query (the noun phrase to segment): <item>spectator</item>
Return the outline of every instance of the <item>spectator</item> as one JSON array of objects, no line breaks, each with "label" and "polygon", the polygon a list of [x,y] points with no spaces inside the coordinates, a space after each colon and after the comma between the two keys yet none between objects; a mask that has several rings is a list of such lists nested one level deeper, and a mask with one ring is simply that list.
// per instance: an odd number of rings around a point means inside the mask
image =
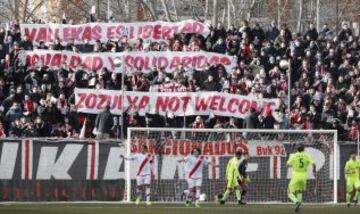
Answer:
[{"label": "spectator", "polygon": [[212,47],[212,51],[215,52],[223,54],[227,53],[226,52],[226,44],[224,42],[223,38],[220,37],[217,41]]},{"label": "spectator", "polygon": [[35,128],[34,130],[34,126],[33,123],[28,123],[22,134],[22,137],[38,137],[38,133],[37,135]]},{"label": "spectator", "polygon": [[276,123],[275,119],[272,114],[272,111],[270,109],[265,112],[265,117],[262,118],[261,125],[260,123],[261,128],[268,129],[274,129],[275,121]]},{"label": "spectator", "polygon": [[269,28],[266,33],[266,39],[271,41],[274,42],[276,38],[277,38],[280,33],[280,32],[277,27],[276,24],[276,22],[274,21],[272,21]]},{"label": "spectator", "polygon": [[342,26],[342,30],[340,32],[338,36],[338,41],[348,41],[350,37],[351,35],[352,37],[352,30],[349,28],[347,23],[344,23]]},{"label": "spectator", "polygon": [[209,75],[207,80],[204,82],[203,86],[203,90],[206,91],[220,91],[219,84],[218,86],[217,82],[214,81],[214,77],[211,75]]},{"label": "spectator", "polygon": [[0,122],[0,138],[6,138],[6,133],[2,122]]},{"label": "spectator", "polygon": [[6,114],[6,118],[8,122],[8,123],[12,123],[16,121],[17,120],[19,120],[22,115],[21,109],[19,104],[16,102],[14,102],[12,106]]},{"label": "spectator", "polygon": [[351,127],[349,128],[348,135],[348,139],[352,141],[357,141],[359,136],[358,137],[359,133],[359,127],[357,121],[353,120],[351,124]]},{"label": "spectator", "polygon": [[309,39],[311,41],[316,41],[318,38],[318,33],[313,23],[310,23],[309,27],[304,36],[304,40]]},{"label": "spectator", "polygon": [[110,138],[111,128],[112,130],[113,124],[113,120],[112,116],[110,112],[110,107],[108,104],[105,108],[105,110],[97,115],[95,122],[95,126],[97,134],[97,136],[96,134],[97,139],[106,139]]},{"label": "spectator", "polygon": [[[137,40],[135,44],[125,35],[116,42],[110,41],[103,43],[99,41],[91,42],[86,39],[80,44],[70,41],[64,45],[57,37],[53,43],[41,41],[37,47],[29,39],[29,35],[20,35],[19,26],[15,22],[8,30],[0,29],[0,97],[4,135],[12,137],[33,136],[46,137],[50,136],[77,137],[85,117],[88,125],[87,136],[91,138],[91,131],[94,124],[98,126],[94,117],[77,112],[74,102],[73,88],[85,88],[118,90],[123,89],[121,75],[104,70],[98,72],[88,71],[84,65],[72,68],[64,62],[60,68],[45,67],[40,61],[35,67],[21,65],[18,61],[19,50],[45,49],[56,50],[66,50],[82,53],[119,52],[126,51],[197,51],[202,50],[228,54],[237,57],[237,65],[230,70],[225,70],[223,66],[206,64],[201,71],[181,64],[171,71],[153,66],[151,72],[143,73],[141,67],[128,70],[124,82],[124,89],[132,91],[179,92],[219,91],[227,93],[254,96],[261,98],[281,98],[280,110],[272,113],[266,112],[260,123],[258,114],[253,108],[242,124],[245,128],[324,129],[335,128],[346,133],[340,138],[352,140],[359,128],[356,121],[359,115],[360,78],[359,43],[348,24],[344,23],[338,36],[334,38],[329,26],[325,24],[319,33],[311,23],[305,31],[293,35],[288,26],[282,25],[280,32],[273,20],[265,33],[261,25],[244,21],[239,28],[232,26],[226,30],[221,23],[213,30],[212,26],[209,35],[206,39],[200,35],[184,33],[172,36],[168,42],[158,42]],[[125,110],[123,127],[125,134],[127,126],[172,127],[182,127],[184,120],[187,127],[214,127],[237,128],[239,121],[233,118],[212,115],[205,121],[200,117],[177,117],[170,112],[165,115],[160,115],[156,112],[149,112],[144,115],[139,114],[135,107]],[[287,71],[280,67],[279,62],[283,59],[291,61],[291,77],[290,112],[284,111],[287,102],[288,80]],[[15,111],[14,106],[18,106]]]},{"label": "spectator", "polygon": [[260,128],[259,114],[254,108],[251,108],[249,113],[250,114],[245,117],[243,127],[247,129],[255,129]]},{"label": "spectator", "polygon": [[196,118],[192,125],[190,126],[194,129],[205,128],[205,124],[203,120],[200,116],[196,116]]},{"label": "spectator", "polygon": [[348,140],[347,132],[346,132],[344,128],[340,123],[338,120],[335,120],[332,124],[332,129],[337,130],[338,136],[338,140],[340,141],[344,141]]}]

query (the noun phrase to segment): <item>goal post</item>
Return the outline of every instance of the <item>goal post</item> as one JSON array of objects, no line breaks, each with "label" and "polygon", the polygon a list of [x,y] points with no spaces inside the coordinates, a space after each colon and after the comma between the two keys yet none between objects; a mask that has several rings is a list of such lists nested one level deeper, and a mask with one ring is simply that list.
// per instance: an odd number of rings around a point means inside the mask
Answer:
[{"label": "goal post", "polygon": [[[140,151],[143,145],[147,145],[150,153],[154,156],[153,175],[151,182],[151,200],[155,202],[180,202],[184,200],[183,193],[187,189],[186,174],[183,163],[177,163],[178,160],[190,154],[192,148],[200,148],[204,156],[213,164],[204,167],[202,187],[202,199],[206,202],[213,202],[219,194],[224,192],[226,185],[225,173],[228,160],[232,157],[237,149],[248,152],[250,157],[247,171],[250,179],[247,201],[255,203],[280,203],[289,202],[287,195],[287,187],[292,171],[286,167],[286,162],[290,154],[296,152],[296,144],[304,143],[307,152],[311,155],[315,162],[317,169],[317,177],[314,176],[310,169],[306,192],[303,201],[315,203],[338,203],[339,151],[336,130],[291,130],[247,129],[200,129],[178,128],[128,128],[127,133],[126,145],[127,157]],[[136,163],[127,161],[125,165],[125,176],[126,180],[125,201],[130,202],[135,200],[136,194]]]}]

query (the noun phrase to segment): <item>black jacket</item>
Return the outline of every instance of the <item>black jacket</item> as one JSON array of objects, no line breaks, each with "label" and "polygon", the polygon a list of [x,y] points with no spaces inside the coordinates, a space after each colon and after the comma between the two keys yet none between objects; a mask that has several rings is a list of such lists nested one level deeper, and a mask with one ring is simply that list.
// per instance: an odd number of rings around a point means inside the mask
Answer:
[{"label": "black jacket", "polygon": [[244,121],[243,128],[252,129],[261,127],[260,126],[260,122],[258,118],[258,115],[260,115],[256,112],[252,113],[251,113],[245,117]]},{"label": "black jacket", "polygon": [[97,115],[95,123],[95,127],[96,127],[98,132],[107,133],[109,134],[113,125],[113,118],[109,110],[104,110],[104,111]]}]

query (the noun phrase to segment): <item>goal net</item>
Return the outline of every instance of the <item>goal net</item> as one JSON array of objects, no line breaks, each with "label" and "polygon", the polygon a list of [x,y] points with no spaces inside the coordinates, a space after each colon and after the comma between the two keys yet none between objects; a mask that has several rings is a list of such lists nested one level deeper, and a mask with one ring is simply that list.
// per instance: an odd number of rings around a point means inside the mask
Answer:
[{"label": "goal net", "polygon": [[[305,151],[311,155],[315,162],[317,169],[317,177],[312,174],[312,167],[309,167],[307,189],[303,197],[305,202],[320,203],[337,202],[337,183],[333,181],[337,171],[337,162],[338,151],[336,131],[328,130],[311,131],[307,130],[252,130],[230,129],[188,129],[154,128],[129,128],[127,135],[127,155],[130,156],[141,151],[142,146],[146,144],[154,158],[153,165],[153,175],[151,181],[151,201],[160,202],[179,202],[184,201],[184,193],[187,189],[186,175],[183,163],[178,163],[179,159],[188,156],[193,148],[200,148],[202,153],[213,165],[204,166],[202,188],[201,187],[202,199],[206,202],[214,202],[219,194],[223,193],[226,188],[226,180],[225,173],[228,160],[234,156],[235,151],[239,149],[244,152],[248,152],[250,157],[247,169],[247,173],[250,178],[249,188],[246,201],[256,203],[272,203],[289,202],[287,195],[287,189],[291,174],[291,170],[287,168],[286,163],[290,154],[296,152],[296,145],[300,143],[305,144]],[[137,166],[135,162],[129,161],[125,166],[126,187],[125,200],[130,202],[136,199],[136,176]],[[235,200],[235,196],[230,196],[230,199]]]}]

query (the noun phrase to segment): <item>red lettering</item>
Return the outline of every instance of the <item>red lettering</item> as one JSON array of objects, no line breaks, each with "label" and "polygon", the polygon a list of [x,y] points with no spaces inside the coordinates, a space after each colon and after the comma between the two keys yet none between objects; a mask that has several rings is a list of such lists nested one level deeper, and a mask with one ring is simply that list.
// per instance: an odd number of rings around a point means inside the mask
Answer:
[{"label": "red lettering", "polygon": [[166,112],[167,110],[168,103],[169,101],[169,97],[167,97],[163,98],[162,96],[158,96],[157,98],[156,105],[156,111],[159,112],[160,112],[160,108],[161,110],[161,112]]},{"label": "red lettering", "polygon": [[97,97],[99,97],[99,101],[96,108],[99,109],[104,109],[105,105],[104,104],[106,103],[108,96],[101,94]]},{"label": "red lettering", "polygon": [[24,34],[28,36],[29,41],[33,41],[35,37],[35,36],[37,33],[37,29],[35,28],[31,29],[31,31],[29,31],[29,28],[25,27],[24,28]]},{"label": "red lettering", "polygon": [[215,142],[215,155],[224,155],[225,153],[225,147],[227,143],[221,142]]},{"label": "red lettering", "polygon": [[164,25],[162,29],[162,38],[164,39],[169,38],[169,33],[170,35],[171,30],[170,26],[166,25]]},{"label": "red lettering", "polygon": [[72,34],[71,29],[70,27],[67,27],[63,28],[63,41],[68,41],[72,39]]},{"label": "red lettering", "polygon": [[187,96],[179,98],[183,101],[183,110],[184,114],[185,114],[188,104],[191,99],[191,97],[190,96]]},{"label": "red lettering", "polygon": [[96,106],[97,96],[93,93],[89,93],[87,97],[85,103],[86,108],[91,109],[92,109]]},{"label": "red lettering", "polygon": [[101,57],[94,57],[92,63],[92,70],[94,71],[98,71],[102,69],[104,65],[103,61]]},{"label": "red lettering", "polygon": [[117,29],[116,28],[115,26],[110,26],[107,28],[107,32],[106,36],[107,34],[107,39],[110,40],[117,38],[114,36],[115,32],[113,32]]},{"label": "red lettering", "polygon": [[108,62],[109,62],[111,67],[109,68],[112,70],[114,70],[116,67],[113,61],[113,58],[112,57],[108,57]]},{"label": "red lettering", "polygon": [[132,97],[128,95],[126,97],[128,101],[129,105],[130,106],[135,107],[136,105],[137,100],[138,102],[139,97],[138,96],[134,96],[133,100]]},{"label": "red lettering", "polygon": [[83,65],[85,70],[93,70],[91,69],[92,67],[92,56],[86,56],[84,60]]},{"label": "red lettering", "polygon": [[169,68],[170,69],[172,70],[173,69],[177,68],[180,63],[180,57],[176,56],[174,56],[171,61]]},{"label": "red lettering", "polygon": [[117,36],[116,34],[115,39],[117,39],[124,35],[125,33],[125,28],[126,30],[125,26],[121,25],[117,27],[116,30],[116,32]]},{"label": "red lettering", "polygon": [[79,27],[73,27],[72,30],[72,36],[73,40],[78,41],[82,40],[82,36],[81,35],[83,31],[83,29],[80,25]]},{"label": "red lettering", "polygon": [[69,67],[71,68],[75,68],[82,63],[82,61],[80,57],[75,55],[72,55],[70,59]]},{"label": "red lettering", "polygon": [[224,112],[226,112],[226,109],[224,107],[225,103],[225,99],[226,99],[223,95],[220,100],[219,111]]},{"label": "red lettering", "polygon": [[150,101],[150,97],[145,95],[143,96],[142,96],[138,106],[138,111],[140,111],[140,110],[145,108],[149,103]]},{"label": "red lettering", "polygon": [[183,156],[188,156],[186,155],[190,154],[191,150],[190,143],[189,143],[185,141],[181,141],[179,147],[179,154]]},{"label": "red lettering", "polygon": [[46,41],[47,33],[47,28],[44,27],[40,27],[37,35],[36,42],[45,41]]},{"label": "red lettering", "polygon": [[182,58],[181,63],[182,64],[184,68],[188,68],[191,66],[189,66],[192,62],[192,58],[187,56],[186,56]]},{"label": "red lettering", "polygon": [[161,154],[166,155],[170,155],[171,153],[171,147],[172,143],[171,141],[167,141],[163,147],[162,148]]},{"label": "red lettering", "polygon": [[75,106],[76,106],[76,109],[80,109],[84,107],[83,104],[84,101],[87,96],[86,93],[78,93],[77,95],[79,99],[78,100],[78,101]]},{"label": "red lettering", "polygon": [[238,104],[238,100],[234,98],[230,99],[230,100],[227,107],[229,112],[234,113],[236,112],[236,109],[233,108],[234,103]]},{"label": "red lettering", "polygon": [[200,56],[198,56],[197,61],[196,67],[199,68],[203,68],[205,65],[206,61],[206,57],[202,55]]},{"label": "red lettering", "polygon": [[220,63],[224,65],[231,65],[231,60],[227,57],[221,57],[220,59]]},{"label": "red lettering", "polygon": [[178,154],[178,141],[176,140],[174,140],[172,146],[172,155],[177,156]]},{"label": "red lettering", "polygon": [[250,101],[249,101],[245,99],[244,99],[240,102],[239,107],[239,112],[242,114],[244,114],[248,112],[250,108]]},{"label": "red lettering", "polygon": [[92,30],[90,26],[86,26],[84,29],[84,31],[82,37],[83,40],[89,40],[90,42],[91,38]]},{"label": "red lettering", "polygon": [[135,56],[134,62],[134,66],[137,68],[142,69],[144,65],[144,58],[140,56],[136,57]]},{"label": "red lettering", "polygon": [[184,33],[191,32],[192,28],[192,24],[189,22],[185,22],[183,28],[181,29],[181,33]]},{"label": "red lettering", "polygon": [[153,31],[152,39],[161,39],[161,29],[162,31],[161,27],[163,26],[159,25],[155,25]]},{"label": "red lettering", "polygon": [[162,67],[167,68],[169,63],[166,57],[162,57],[162,56],[158,58],[158,67]]},{"label": "red lettering", "polygon": [[131,56],[126,56],[125,55],[124,62],[126,66],[126,67],[133,68],[134,62],[134,58]]},{"label": "red lettering", "polygon": [[214,111],[217,111],[218,109],[218,105],[219,105],[218,101],[220,98],[220,96],[216,95],[217,96],[213,96],[210,104],[210,109]]},{"label": "red lettering", "polygon": [[213,155],[213,144],[212,142],[210,143],[205,143],[203,151],[203,155]]},{"label": "red lettering", "polygon": [[256,149],[258,157],[259,156],[263,155],[262,154],[262,147],[261,146],[257,146]]},{"label": "red lettering", "polygon": [[198,22],[193,22],[192,25],[192,33],[200,33],[204,32],[205,28],[204,25]]},{"label": "red lettering", "polygon": [[102,36],[101,35],[102,29],[100,25],[97,25],[93,27],[92,30],[92,40],[100,40]]},{"label": "red lettering", "polygon": [[180,101],[178,97],[177,96],[173,96],[173,98],[172,96],[168,104],[169,109],[174,112],[178,112],[176,111],[178,110],[180,105]]},{"label": "red lettering", "polygon": [[143,30],[141,38],[145,39],[149,39],[151,37],[153,29],[153,26],[149,25],[145,25],[143,28]]},{"label": "red lettering", "polygon": [[61,65],[62,59],[61,61],[62,55],[63,54],[54,54],[54,56],[52,58],[51,62],[51,66],[60,67]]},{"label": "red lettering", "polygon": [[207,98],[203,97],[196,96],[195,99],[195,110],[198,111],[206,111],[212,99],[212,96],[208,96]]},{"label": "red lettering", "polygon": [[219,62],[219,57],[217,56],[212,56],[212,58],[211,56],[209,60],[208,58],[209,62],[208,63],[212,65],[213,64],[218,64]]},{"label": "red lettering", "polygon": [[161,67],[167,68],[169,66],[169,62],[167,58],[162,56],[161,56],[157,59],[158,63],[158,66]]}]

